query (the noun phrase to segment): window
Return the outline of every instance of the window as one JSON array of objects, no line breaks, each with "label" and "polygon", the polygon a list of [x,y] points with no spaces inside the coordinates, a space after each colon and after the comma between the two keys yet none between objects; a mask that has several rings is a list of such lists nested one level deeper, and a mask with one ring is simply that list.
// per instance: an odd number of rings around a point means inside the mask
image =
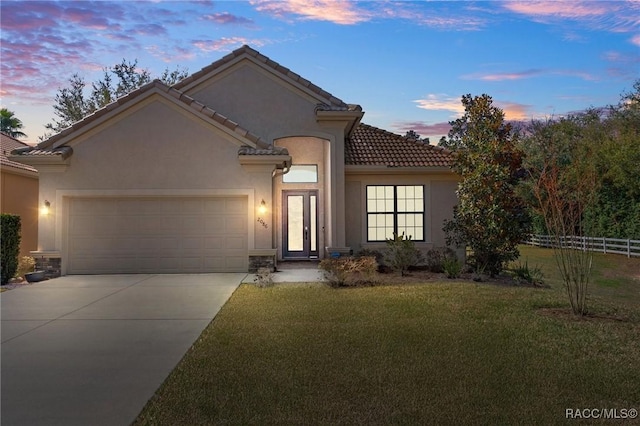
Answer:
[{"label": "window", "polygon": [[400,235],[404,232],[405,236],[409,236],[416,241],[424,241],[424,189],[423,185],[411,186],[399,186],[388,185],[384,186],[367,186],[366,196],[367,200],[367,241],[383,241],[393,237],[394,232]]},{"label": "window", "polygon": [[283,175],[283,183],[314,183],[318,182],[318,178],[317,165],[291,165],[289,172]]}]

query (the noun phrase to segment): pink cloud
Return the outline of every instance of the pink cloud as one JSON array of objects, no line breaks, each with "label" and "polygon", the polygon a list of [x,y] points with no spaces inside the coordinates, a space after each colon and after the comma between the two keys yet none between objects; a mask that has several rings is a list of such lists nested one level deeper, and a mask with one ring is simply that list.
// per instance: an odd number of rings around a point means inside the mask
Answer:
[{"label": "pink cloud", "polygon": [[351,25],[370,20],[372,17],[372,13],[357,8],[357,3],[344,0],[288,0],[282,1],[260,0],[252,0],[251,3],[256,6],[256,9],[261,12],[268,13],[280,18],[284,18],[288,15],[297,15],[303,20],[310,20],[327,21],[343,25]]},{"label": "pink cloud", "polygon": [[[423,137],[434,137],[445,135],[447,135],[451,127],[448,122],[444,122],[431,124],[421,121],[402,121],[400,122],[392,123],[391,127],[400,134],[404,134],[410,130],[413,130]],[[438,141],[431,140],[430,143],[437,143]]]},{"label": "pink cloud", "polygon": [[195,40],[191,43],[200,50],[205,52],[218,51],[228,51],[245,44],[249,44],[258,47],[263,46],[266,42],[256,39],[249,39],[242,37],[224,37],[216,40]]},{"label": "pink cloud", "polygon": [[203,15],[201,19],[225,25],[227,24],[234,25],[251,25],[255,22],[253,20],[239,16],[234,15],[227,12],[222,12],[224,13],[219,13],[207,15]]},{"label": "pink cloud", "polygon": [[469,80],[494,81],[507,81],[518,80],[536,77],[543,75],[556,75],[577,77],[587,81],[595,81],[599,79],[598,77],[586,72],[578,70],[554,70],[532,69],[518,72],[503,72],[483,74],[478,73],[465,75],[461,78]]},{"label": "pink cloud", "polygon": [[631,43],[637,46],[640,46],[640,34],[637,34],[630,39]]},{"label": "pink cloud", "polygon": [[592,1],[588,2],[570,1],[572,2],[558,1],[507,1],[503,3],[503,7],[513,12],[531,16],[546,16],[575,19],[598,16],[608,13],[610,9],[606,7],[603,2],[596,2]]},{"label": "pink cloud", "polygon": [[416,107],[427,110],[442,110],[454,112],[454,116],[458,116],[464,114],[464,108],[462,105],[460,98],[455,98],[439,94],[428,94],[425,98],[412,101],[418,105]]}]

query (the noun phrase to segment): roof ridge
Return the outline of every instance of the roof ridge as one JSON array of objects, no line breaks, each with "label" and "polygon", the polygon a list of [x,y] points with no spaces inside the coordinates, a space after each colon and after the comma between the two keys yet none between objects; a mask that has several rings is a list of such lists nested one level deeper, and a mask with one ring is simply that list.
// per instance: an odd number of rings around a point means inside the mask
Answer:
[{"label": "roof ridge", "polygon": [[286,67],[264,55],[257,50],[246,44],[219,59],[195,72],[189,76],[172,86],[178,89],[180,89],[193,82],[212,71],[230,62],[243,55],[246,55],[255,59],[256,61],[264,64],[280,74],[292,80],[324,98],[330,101],[332,105],[336,105],[345,108],[349,108],[349,104],[306,79]]}]

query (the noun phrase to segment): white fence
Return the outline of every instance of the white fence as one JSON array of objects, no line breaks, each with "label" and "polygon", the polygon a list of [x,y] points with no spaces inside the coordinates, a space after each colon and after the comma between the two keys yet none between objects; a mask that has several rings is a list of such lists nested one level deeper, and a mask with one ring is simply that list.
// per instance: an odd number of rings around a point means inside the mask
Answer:
[{"label": "white fence", "polygon": [[[604,253],[623,254],[630,258],[633,256],[640,257],[640,240],[620,239],[597,237],[589,237],[568,236],[564,237],[560,237],[560,242],[563,247],[568,247],[576,249],[586,250]],[[543,247],[553,247],[555,244],[555,237],[547,235],[532,235],[525,243],[531,245]]]}]

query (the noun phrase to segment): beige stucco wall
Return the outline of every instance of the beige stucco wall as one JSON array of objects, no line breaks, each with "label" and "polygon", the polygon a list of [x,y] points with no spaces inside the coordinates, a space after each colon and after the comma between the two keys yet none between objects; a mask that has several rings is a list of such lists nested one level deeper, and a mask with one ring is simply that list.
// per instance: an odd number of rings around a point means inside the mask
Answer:
[{"label": "beige stucco wall", "polygon": [[[292,190],[318,190],[318,244],[320,248],[325,247],[325,222],[327,215],[325,210],[327,206],[326,199],[326,174],[327,166],[325,163],[325,151],[328,150],[328,141],[313,137],[292,137],[275,140],[277,146],[285,147],[292,157],[292,165],[309,164],[316,164],[318,167],[318,182],[314,183],[283,183],[283,179],[282,175],[277,176],[274,183],[274,199],[277,211],[276,220],[278,224],[275,236],[278,247],[278,259],[282,259],[283,253],[283,234],[282,230],[283,218],[282,204],[283,200],[283,191]],[[324,257],[324,250],[320,249],[319,254],[320,258]]]},{"label": "beige stucco wall", "polygon": [[426,173],[422,174],[410,173],[406,174],[398,173],[372,173],[371,174],[351,173],[346,174],[346,236],[347,244],[356,252],[363,248],[379,249],[384,247],[385,243],[368,243],[366,233],[366,185],[424,185],[425,191],[425,242],[415,243],[419,248],[424,250],[434,247],[440,247],[445,245],[445,237],[442,229],[444,219],[452,218],[453,208],[457,203],[455,192],[457,185],[457,177],[451,173]]},{"label": "beige stucco wall", "polygon": [[269,71],[262,68],[248,60],[243,60],[232,68],[214,76],[202,84],[186,90],[186,94],[239,123],[245,128],[271,142],[275,139],[288,136],[324,136],[328,131],[317,123],[314,110],[319,101],[302,91],[293,89],[291,85]]},{"label": "beige stucco wall", "polygon": [[272,249],[271,231],[255,222],[255,209],[262,198],[272,206],[271,173],[274,167],[242,167],[238,159],[239,142],[182,107],[158,95],[153,96],[79,139],[67,142],[74,150],[66,172],[41,170],[40,205],[46,199],[51,200],[51,213],[40,220],[39,250],[61,250],[63,243],[65,210],[68,197],[81,196],[245,196],[249,199],[249,226],[250,232],[249,249]]},{"label": "beige stucco wall", "polygon": [[1,195],[0,206],[2,213],[9,213],[21,216],[21,233],[20,256],[29,256],[31,251],[36,250],[37,246],[38,224],[38,176],[27,175],[23,172],[18,171],[14,172],[8,167],[3,167],[0,173],[0,191]]}]

